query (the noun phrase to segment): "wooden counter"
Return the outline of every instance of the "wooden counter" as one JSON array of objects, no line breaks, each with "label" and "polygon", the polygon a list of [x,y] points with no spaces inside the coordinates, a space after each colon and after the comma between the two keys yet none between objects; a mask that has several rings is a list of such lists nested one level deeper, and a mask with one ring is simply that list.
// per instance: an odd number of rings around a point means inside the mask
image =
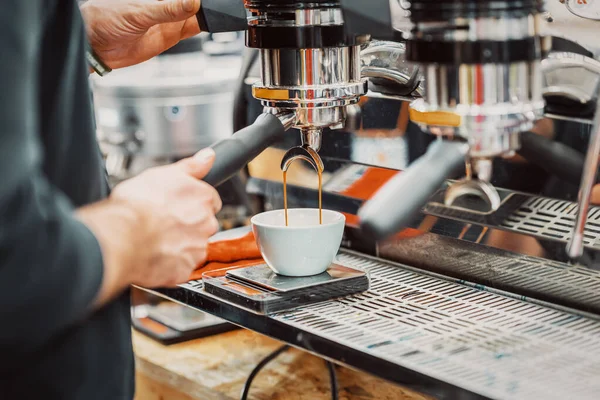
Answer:
[{"label": "wooden counter", "polygon": [[[252,369],[267,355],[279,347],[282,343],[244,329],[219,335],[170,346],[164,346],[137,332],[133,331],[133,340],[136,357],[137,400],[228,400],[239,399],[243,385]],[[256,400],[331,400],[328,370],[323,360],[302,351],[291,349],[281,355],[265,367],[254,380],[249,398]],[[337,367],[340,400],[424,400],[428,397],[401,388],[366,374],[340,367]]]}]

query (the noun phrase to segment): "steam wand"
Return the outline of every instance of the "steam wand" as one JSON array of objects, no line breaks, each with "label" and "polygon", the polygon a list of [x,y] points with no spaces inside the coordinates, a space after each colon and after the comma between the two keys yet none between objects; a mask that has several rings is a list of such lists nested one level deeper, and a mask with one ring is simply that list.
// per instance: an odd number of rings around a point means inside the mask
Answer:
[{"label": "steam wand", "polygon": [[600,146],[600,101],[596,109],[594,121],[585,161],[583,174],[582,175],[579,194],[579,205],[573,230],[566,249],[569,257],[574,261],[583,255],[584,243],[585,225],[587,220],[593,187],[596,182],[596,176],[599,164]]}]

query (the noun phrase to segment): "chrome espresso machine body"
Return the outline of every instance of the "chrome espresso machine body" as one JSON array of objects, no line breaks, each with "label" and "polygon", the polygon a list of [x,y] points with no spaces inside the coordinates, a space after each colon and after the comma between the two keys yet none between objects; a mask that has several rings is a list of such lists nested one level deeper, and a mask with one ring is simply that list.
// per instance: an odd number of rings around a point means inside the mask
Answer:
[{"label": "chrome espresso machine body", "polygon": [[[229,136],[233,133],[232,117],[237,79],[241,66],[243,47],[243,35],[239,32],[211,34],[204,33],[185,40],[157,57],[141,64],[118,70],[106,77],[91,76],[91,84],[93,92],[98,140],[105,160],[108,175],[112,185],[138,174],[147,168],[167,164],[192,155],[200,149]],[[224,208],[219,217],[223,226],[228,227],[244,224],[254,208],[245,192],[243,174],[238,174],[219,190],[224,202]]]},{"label": "chrome espresso machine body", "polygon": [[106,77],[92,76],[91,83],[93,89],[98,139],[105,157],[109,175],[116,181],[135,175],[149,166],[161,165],[194,154],[197,150],[232,134],[231,115],[233,109],[235,85],[241,64],[243,45],[242,37],[237,33],[232,33],[222,39],[214,39],[205,33],[185,40],[157,57],[142,64],[118,70]]},{"label": "chrome espresso machine body", "polygon": [[[600,28],[600,4],[596,1],[476,0],[339,0],[303,2],[287,0],[245,1],[204,0],[199,18],[202,29],[210,31],[246,30],[247,52],[241,77],[246,89],[235,119],[257,120],[227,141],[214,146],[221,163],[207,180],[216,185],[249,161],[247,192],[262,199],[266,209],[283,207],[282,169],[287,171],[287,194],[289,207],[317,207],[317,171],[323,175],[322,207],[343,212],[348,220],[339,262],[368,271],[371,287],[365,293],[267,315],[256,314],[204,292],[201,280],[158,292],[163,295],[322,356],[439,398],[548,399],[596,399],[600,392],[600,214],[597,178],[600,138],[597,109],[600,74],[595,36]],[[290,167],[296,158],[309,162]]]}]

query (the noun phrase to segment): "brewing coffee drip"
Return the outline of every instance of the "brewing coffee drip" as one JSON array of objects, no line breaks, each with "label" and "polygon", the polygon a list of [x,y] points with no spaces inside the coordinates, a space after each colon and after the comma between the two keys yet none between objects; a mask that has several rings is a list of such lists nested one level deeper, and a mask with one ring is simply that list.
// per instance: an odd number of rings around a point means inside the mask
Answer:
[{"label": "brewing coffee drip", "polygon": [[303,129],[301,132],[302,145],[290,148],[284,155],[281,164],[281,169],[283,173],[284,206],[285,212],[285,224],[288,225],[287,198],[287,172],[292,163],[299,159],[306,161],[314,168],[318,175],[319,183],[319,223],[322,224],[322,173],[324,169],[323,163],[317,151],[321,148],[321,135],[322,131],[319,129]]},{"label": "brewing coffee drip", "polygon": [[472,159],[468,158],[465,163],[466,171],[466,177],[450,185],[445,192],[444,202],[447,207],[451,207],[458,199],[464,196],[476,196],[483,200],[488,206],[490,211],[495,211],[500,207],[501,199],[495,187],[488,182],[491,180],[492,166],[492,160],[488,158]]}]

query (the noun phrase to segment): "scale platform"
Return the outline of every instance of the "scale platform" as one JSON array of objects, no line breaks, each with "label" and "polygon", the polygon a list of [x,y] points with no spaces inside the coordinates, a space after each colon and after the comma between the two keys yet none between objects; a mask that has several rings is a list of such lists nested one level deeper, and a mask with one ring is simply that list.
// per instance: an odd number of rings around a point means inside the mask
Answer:
[{"label": "scale platform", "polygon": [[266,314],[292,309],[301,306],[337,298],[344,296],[361,293],[369,289],[369,279],[367,273],[361,270],[333,263],[327,271],[317,275],[305,277],[288,277],[275,274],[266,264],[262,264],[245,267],[233,267],[225,269],[207,272],[203,274],[204,290],[227,301],[249,309],[257,313]]}]

